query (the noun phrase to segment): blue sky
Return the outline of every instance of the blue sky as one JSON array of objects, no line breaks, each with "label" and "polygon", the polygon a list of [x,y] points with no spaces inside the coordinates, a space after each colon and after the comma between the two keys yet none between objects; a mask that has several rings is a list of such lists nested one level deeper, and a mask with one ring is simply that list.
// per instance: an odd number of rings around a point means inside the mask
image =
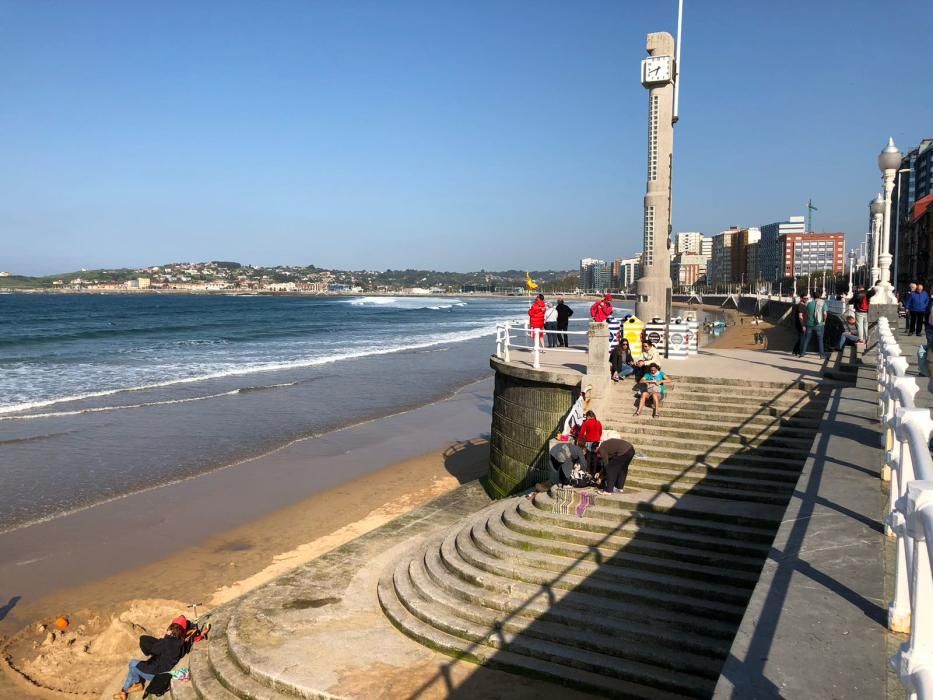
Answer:
[{"label": "blue sky", "polygon": [[[0,268],[29,274],[184,260],[228,259],[255,264],[305,264],[354,269],[416,267],[440,269],[573,268],[582,256],[623,257],[640,251],[647,105],[638,72],[647,31],[674,30],[676,2],[503,0],[437,1],[165,2],[0,0]],[[804,212],[808,197],[818,206],[813,228],[845,231],[853,242],[867,229],[867,203],[880,184],[875,158],[890,134],[903,149],[933,134],[933,93],[929,90],[933,3],[923,0],[888,3],[837,0],[765,2],[686,0],[681,120],[675,134],[674,229],[715,233],[731,225],[758,225]]]}]

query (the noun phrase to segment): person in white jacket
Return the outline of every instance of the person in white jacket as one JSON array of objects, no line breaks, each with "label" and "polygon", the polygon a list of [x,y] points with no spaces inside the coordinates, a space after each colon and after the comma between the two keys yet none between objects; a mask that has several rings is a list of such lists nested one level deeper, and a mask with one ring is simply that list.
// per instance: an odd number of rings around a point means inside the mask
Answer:
[{"label": "person in white jacket", "polygon": [[546,306],[545,317],[545,329],[546,343],[547,347],[552,348],[556,346],[558,341],[556,332],[557,328],[557,320],[558,316],[556,308],[552,303],[548,302]]}]

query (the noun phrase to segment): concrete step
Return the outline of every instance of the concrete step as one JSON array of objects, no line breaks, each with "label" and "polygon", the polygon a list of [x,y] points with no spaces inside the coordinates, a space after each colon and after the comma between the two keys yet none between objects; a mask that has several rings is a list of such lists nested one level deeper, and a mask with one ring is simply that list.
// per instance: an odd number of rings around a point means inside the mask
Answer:
[{"label": "concrete step", "polygon": [[668,482],[632,475],[627,481],[626,488],[639,489],[649,491],[658,491],[677,495],[682,494],[702,495],[707,497],[786,506],[792,492],[792,488],[779,491],[771,489],[738,488],[733,485],[715,485],[704,482],[692,483]]},{"label": "concrete step", "polygon": [[760,411],[755,413],[724,411],[718,410],[713,414],[708,410],[708,406],[700,407],[695,410],[681,407],[664,402],[664,415],[660,420],[675,420],[701,423],[708,422],[718,426],[727,425],[751,425],[780,423],[800,427],[817,428],[821,419],[822,409],[809,411],[809,416],[806,411],[796,412],[783,412],[777,409]]},{"label": "concrete step", "polygon": [[[580,669],[572,665],[553,662],[552,649],[530,649],[526,646],[512,650],[501,650],[486,644],[478,644],[444,632],[412,615],[399,599],[394,585],[394,570],[389,570],[381,578],[377,588],[378,600],[385,614],[399,630],[428,647],[457,658],[488,666],[535,677],[570,686],[602,696],[635,699],[658,698],[662,700],[676,700],[682,698],[682,694],[669,692],[653,687]],[[706,698],[712,693],[712,685],[705,688]]]},{"label": "concrete step", "polygon": [[721,395],[726,395],[738,398],[751,398],[770,401],[776,399],[810,400],[819,390],[807,391],[794,388],[774,389],[764,387],[750,386],[727,385],[715,383],[697,383],[690,380],[679,380],[671,374],[668,390],[670,394],[694,394],[705,397],[713,397]]},{"label": "concrete step", "polygon": [[[789,382],[771,381],[765,381],[754,379],[726,378],[702,376],[681,375],[677,373],[677,381],[697,385],[714,385],[744,387],[750,387],[773,390],[773,394],[786,389],[795,389],[805,391],[819,390],[822,386],[820,381],[809,379],[800,379]],[[669,363],[672,368],[677,366]],[[676,375],[672,371],[671,376]]]},{"label": "concrete step", "polygon": [[[691,563],[639,554],[624,549],[614,550],[524,535],[507,527],[500,512],[491,515],[486,523],[486,531],[493,540],[513,549],[518,549],[537,567],[558,571],[574,567],[582,571],[595,571],[595,567],[628,567],[691,578],[701,581],[712,581],[740,587],[752,587],[757,581],[757,575],[750,572],[700,564]],[[477,538],[478,547],[483,543]]]},{"label": "concrete step", "polygon": [[[816,404],[822,404],[822,400],[813,400],[807,397],[793,399],[783,398],[766,399],[762,398],[748,398],[719,395],[706,396],[700,393],[677,392],[672,390],[664,398],[665,403],[673,406],[703,410],[715,405],[719,409],[748,414],[754,411],[773,408],[782,412],[806,410],[816,411]],[[608,399],[608,406],[613,407],[623,407],[635,400],[635,391],[629,387],[624,390],[618,384]]]},{"label": "concrete step", "polygon": [[[509,625],[511,632],[549,639],[566,639],[570,644],[584,648],[592,646],[589,635],[574,634],[575,629],[596,635],[602,650],[612,654],[666,667],[672,662],[666,653],[658,659],[654,650],[649,654],[645,654],[645,645],[689,652],[686,664],[697,664],[696,672],[705,676],[712,659],[720,658],[729,648],[728,640],[690,632],[684,628],[678,629],[643,616],[647,609],[638,609],[638,617],[594,616],[591,611],[566,605],[551,605],[539,599],[518,602],[481,589],[471,590],[465,598],[451,593],[436,584],[427,571],[423,558],[415,558],[409,562],[401,561],[395,573],[396,589],[400,599],[410,609],[409,601],[419,597],[441,607],[440,615],[466,619],[494,630]],[[471,585],[462,581],[457,589],[460,593]],[[619,639],[623,645],[607,641],[607,637]],[[467,603],[483,597],[483,604]],[[486,605],[486,596],[492,599],[493,605]]]},{"label": "concrete step", "polygon": [[542,511],[529,518],[516,508],[503,511],[502,520],[509,529],[527,536],[590,547],[595,551],[624,551],[629,553],[708,566],[721,566],[758,575],[765,553],[760,548],[745,548],[738,551],[726,551],[722,549],[703,549],[695,547],[689,542],[682,542],[676,538],[660,539],[632,538],[629,533],[612,535],[571,527],[564,527],[568,519],[557,517],[549,517]]},{"label": "concrete step", "polygon": [[689,464],[700,463],[714,465],[725,464],[735,466],[763,466],[776,469],[785,468],[799,470],[804,460],[804,455],[774,454],[772,450],[765,454],[756,450],[735,451],[723,446],[708,448],[704,451],[698,451],[689,447],[671,447],[647,443],[642,445],[639,437],[633,436],[635,440],[636,455],[644,455],[644,457],[636,457],[633,462],[642,458],[651,460],[668,461],[673,464]]},{"label": "concrete step", "polygon": [[[663,528],[671,532],[683,532],[723,539],[768,544],[773,540],[773,527],[761,527],[719,522],[685,514],[681,515],[675,510],[661,512],[646,510],[633,510],[626,512],[605,502],[612,497],[597,494],[596,503],[588,507],[582,517],[577,516],[577,520],[597,519],[599,523],[593,523],[594,526],[603,527],[605,523],[610,523],[613,528],[644,527],[652,527]],[[531,503],[534,507],[547,512],[558,512],[559,503],[556,488],[549,492],[536,494]],[[525,504],[518,504],[519,511]]]},{"label": "concrete step", "polygon": [[657,482],[659,490],[663,490],[660,485],[667,484],[675,484],[688,488],[696,486],[706,486],[743,491],[766,492],[773,491],[786,496],[795,489],[795,481],[778,481],[762,478],[745,478],[729,474],[723,475],[714,473],[705,475],[695,475],[691,474],[681,475],[650,469],[644,469],[636,467],[630,470],[629,479],[635,478],[644,481]]},{"label": "concrete step", "polygon": [[517,511],[524,519],[574,530],[579,530],[612,538],[619,542],[634,539],[680,545],[709,551],[753,557],[766,553],[769,547],[765,543],[744,541],[738,538],[702,535],[687,531],[674,531],[659,525],[647,525],[641,526],[633,522],[614,523],[589,517],[579,518],[575,515],[567,515],[549,512],[526,501],[519,504]]},{"label": "concrete step", "polygon": [[610,415],[603,422],[605,428],[612,424],[655,426],[662,428],[688,428],[704,431],[728,432],[740,434],[751,434],[763,431],[773,432],[778,430],[791,434],[813,436],[818,426],[818,419],[802,420],[769,415],[754,416],[738,415],[725,420],[719,413],[712,415],[708,412],[686,412],[693,415],[684,415],[683,411],[676,409],[670,409],[668,405],[662,404],[662,414],[658,419],[652,419],[647,410],[640,417],[632,416],[633,408],[628,415]]},{"label": "concrete step", "polygon": [[[610,631],[621,624],[641,624],[649,628],[671,629],[704,635],[723,643],[731,642],[734,627],[731,623],[716,619],[711,626],[708,619],[692,611],[685,611],[658,605],[652,600],[621,598],[607,598],[584,591],[561,588],[544,588],[519,582],[505,592],[494,584],[508,581],[508,579],[491,576],[486,578],[493,583],[477,582],[461,576],[449,568],[441,556],[439,546],[423,549],[423,556],[414,560],[421,565],[433,584],[462,601],[461,607],[482,606],[490,609],[521,616],[536,617],[546,613],[566,612],[590,618],[590,624]],[[592,613],[595,608],[600,610],[599,622]]]},{"label": "concrete step", "polygon": [[[562,591],[566,594],[586,594],[597,600],[609,600],[645,605],[698,616],[713,616],[723,621],[739,622],[744,608],[743,604],[696,598],[662,589],[619,586],[591,583],[585,588],[580,588],[564,577],[550,577],[550,583],[542,587],[542,582],[523,581],[504,571],[497,572],[481,568],[464,559],[456,544],[457,531],[450,534],[442,541],[438,554],[442,563],[453,576],[490,590],[528,598],[547,590],[552,597],[556,591]],[[429,565],[435,549],[428,550],[425,560]]]},{"label": "concrete step", "polygon": [[446,633],[477,643],[504,649],[513,649],[522,645],[548,645],[551,654],[565,664],[569,659],[579,668],[652,686],[676,691],[692,687],[698,676],[715,681],[718,672],[710,655],[702,655],[686,650],[686,644],[677,645],[668,637],[669,644],[660,645],[661,638],[638,634],[637,625],[620,626],[610,634],[599,631],[587,625],[568,625],[545,619],[534,620],[495,612],[480,606],[466,606],[431,584],[427,576],[421,577],[422,589],[416,586],[413,579],[418,576],[417,567],[403,562],[395,571],[393,582],[397,597],[412,615]]},{"label": "concrete step", "polygon": [[[675,497],[665,494],[606,494],[599,492],[596,497],[602,508],[613,508],[626,513],[640,513],[647,514],[656,513],[673,515],[683,518],[694,518],[709,524],[710,522],[728,525],[739,525],[757,528],[761,531],[770,533],[783,517],[784,509],[779,507],[754,505],[740,503],[724,504],[720,500],[694,496]],[[552,499],[557,487],[552,487],[550,490]]]},{"label": "concrete step", "polygon": [[691,461],[656,460],[647,458],[633,460],[630,467],[630,474],[637,470],[646,474],[652,474],[669,479],[679,479],[698,480],[715,477],[748,479],[793,484],[797,482],[799,470],[792,468],[769,468],[756,465],[734,466],[727,464],[710,465],[703,462]]},{"label": "concrete step", "polygon": [[662,404],[661,415],[658,419],[651,418],[651,407],[646,407],[641,416],[613,417],[603,422],[604,428],[649,436],[682,436],[685,441],[691,441],[730,440],[739,444],[750,444],[754,441],[775,440],[782,440],[795,444],[805,444],[808,448],[812,443],[814,430],[796,428],[780,425],[763,426],[761,425],[725,427],[707,424],[703,426],[664,418],[665,412]]},{"label": "concrete step", "polygon": [[687,447],[710,452],[726,452],[732,455],[739,455],[753,454],[759,457],[797,459],[804,461],[809,453],[812,441],[786,440],[782,438],[766,436],[760,439],[746,439],[741,436],[728,436],[702,435],[684,432],[679,435],[674,431],[649,434],[634,432],[627,427],[617,431],[622,439],[626,440],[634,445],[637,453],[643,453],[653,456],[660,455],[671,449],[682,450]]},{"label": "concrete step", "polygon": [[[478,569],[523,582],[548,586],[558,585],[617,599],[620,587],[627,591],[633,588],[657,586],[668,592],[700,600],[744,606],[749,596],[747,587],[738,587],[710,582],[701,583],[687,577],[644,571],[636,569],[608,570],[602,575],[589,575],[585,572],[566,571],[559,573],[537,567],[519,552],[510,552],[507,548],[493,542],[485,533],[485,523],[461,530],[455,537],[457,552],[462,559]],[[480,547],[479,540],[485,545]]]},{"label": "concrete step", "polygon": [[273,688],[271,683],[264,682],[251,673],[235,659],[230,648],[228,633],[230,629],[230,622],[229,618],[212,628],[212,636],[208,649],[209,671],[224,689],[242,700],[269,700],[282,697],[284,688]]}]

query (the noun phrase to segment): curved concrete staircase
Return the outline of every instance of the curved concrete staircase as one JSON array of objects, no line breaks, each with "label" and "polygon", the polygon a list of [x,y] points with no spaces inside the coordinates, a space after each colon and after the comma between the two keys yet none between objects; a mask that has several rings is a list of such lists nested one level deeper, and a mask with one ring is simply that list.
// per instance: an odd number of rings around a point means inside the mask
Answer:
[{"label": "curved concrete staircase", "polygon": [[[393,625],[419,644],[455,657],[615,698],[709,698],[820,421],[825,395],[816,383],[787,385],[685,377],[675,383],[658,419],[633,416],[632,382],[615,385],[603,411],[603,424],[637,446],[624,494],[587,494],[554,488],[548,492],[500,501],[433,535],[382,570],[377,586],[378,603]],[[175,692],[176,698],[263,700],[280,697],[331,697],[285,673],[266,671],[261,650],[250,648],[250,626],[257,618],[238,611],[249,602],[235,603],[219,615],[210,645],[191,654],[192,684]],[[456,690],[457,697],[477,697],[467,682]]]}]

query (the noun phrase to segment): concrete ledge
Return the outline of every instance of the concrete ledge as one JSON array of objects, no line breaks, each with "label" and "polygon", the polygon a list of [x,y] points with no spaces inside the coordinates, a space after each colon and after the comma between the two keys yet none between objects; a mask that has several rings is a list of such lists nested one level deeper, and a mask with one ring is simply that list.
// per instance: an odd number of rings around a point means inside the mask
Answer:
[{"label": "concrete ledge", "polygon": [[528,381],[562,385],[570,387],[575,387],[579,386],[583,377],[583,373],[568,367],[543,367],[539,369],[506,362],[492,355],[490,359],[490,366],[495,371],[509,376]]},{"label": "concrete ledge", "polygon": [[876,387],[869,370],[862,370],[856,386],[834,389],[823,416],[822,429],[815,440],[717,684],[714,698],[859,698],[882,697],[885,686],[885,627],[882,507],[883,497],[879,475],[882,459],[876,413]]}]

